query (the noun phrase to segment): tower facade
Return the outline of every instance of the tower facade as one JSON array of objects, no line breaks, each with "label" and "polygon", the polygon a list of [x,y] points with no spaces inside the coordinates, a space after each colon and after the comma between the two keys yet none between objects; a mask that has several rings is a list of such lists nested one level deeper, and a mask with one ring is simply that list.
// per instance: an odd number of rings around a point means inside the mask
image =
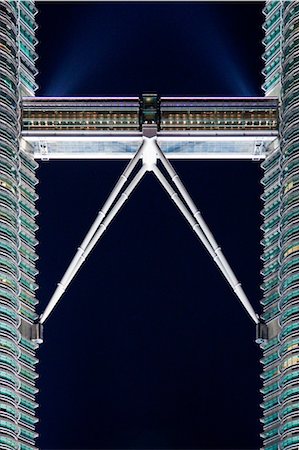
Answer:
[{"label": "tower facade", "polygon": [[299,445],[299,133],[298,129],[299,107],[298,97],[299,85],[299,1],[267,1],[264,9],[265,17],[265,50],[264,54],[265,66],[264,72],[265,78],[264,90],[266,95],[280,95],[280,114],[279,139],[269,149],[265,160],[262,164],[265,173],[262,182],[264,189],[263,197],[264,207],[262,214],[265,220],[262,227],[264,235],[262,243],[264,247],[262,273],[264,280],[262,287],[264,292],[262,301],[263,309],[263,318],[268,325],[269,337],[268,342],[262,346],[264,354],[262,359],[263,369],[262,377],[263,381],[262,393],[263,397],[263,430],[264,450],[298,449]]},{"label": "tower facade", "polygon": [[35,204],[37,197],[35,190],[37,182],[35,175],[37,164],[34,159],[20,149],[22,95],[32,96],[37,87],[34,79],[36,74],[35,63],[37,56],[35,52],[36,8],[33,1],[1,0],[0,5],[0,449],[15,449],[32,450],[37,436],[35,429],[36,422],[35,411],[37,404],[34,399],[37,392],[35,384],[37,376],[35,369],[37,361],[35,354],[37,346],[30,338],[31,325],[37,317],[35,310],[36,303],[35,292],[37,288],[35,277],[37,273],[35,262],[37,258],[35,251],[36,244],[35,233],[37,229],[35,222],[36,211]]}]

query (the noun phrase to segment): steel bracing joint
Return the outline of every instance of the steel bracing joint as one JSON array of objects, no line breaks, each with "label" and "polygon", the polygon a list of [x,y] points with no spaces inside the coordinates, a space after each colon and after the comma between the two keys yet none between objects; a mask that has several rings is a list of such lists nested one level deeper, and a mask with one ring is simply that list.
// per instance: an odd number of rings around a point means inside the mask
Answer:
[{"label": "steel bracing joint", "polygon": [[[147,172],[152,172],[157,178],[190,225],[195,233],[215,262],[219,269],[254,322],[259,325],[259,317],[255,312],[229,264],[226,259],[202,216],[173,167],[159,147],[155,136],[149,137],[144,136],[142,144],[120,177],[80,246],[57,287],[44,312],[40,317],[40,324],[44,323],[56,305],[86,259],[118,212],[129,197],[132,192]],[[140,160],[143,161],[140,168],[125,189],[124,187],[133,171]],[[174,188],[167,180],[157,165],[158,160],[170,178]]]}]

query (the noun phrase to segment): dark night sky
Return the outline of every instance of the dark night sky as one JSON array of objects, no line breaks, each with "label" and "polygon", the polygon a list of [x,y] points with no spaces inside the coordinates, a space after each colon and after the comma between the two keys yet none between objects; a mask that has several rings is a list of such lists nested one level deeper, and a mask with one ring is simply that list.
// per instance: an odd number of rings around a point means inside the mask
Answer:
[{"label": "dark night sky", "polygon": [[[40,350],[39,445],[44,449],[256,449],[259,445],[259,350],[254,342],[254,326],[188,226],[152,176],[147,175],[96,248],[47,322],[44,343]],[[38,17],[39,95],[56,96],[122,96],[154,91],[162,95],[237,96],[261,95],[262,2],[111,3],[36,2],[40,10]],[[175,162],[175,166],[220,244],[257,311],[260,294],[260,181],[261,175],[258,162],[185,161]],[[75,251],[125,165],[124,161],[98,162],[51,161],[40,165],[39,297],[42,311]]]}]

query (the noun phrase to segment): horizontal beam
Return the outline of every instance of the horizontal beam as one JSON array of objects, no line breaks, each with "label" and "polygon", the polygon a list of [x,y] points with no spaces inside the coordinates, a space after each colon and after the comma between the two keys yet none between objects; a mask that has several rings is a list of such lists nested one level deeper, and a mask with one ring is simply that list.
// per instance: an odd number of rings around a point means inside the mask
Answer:
[{"label": "horizontal beam", "polygon": [[[31,132],[22,131],[22,138],[28,142],[32,143],[41,141],[54,142],[114,142],[116,143],[133,142],[141,143],[143,136],[141,132],[131,132],[133,133],[117,132],[97,133],[80,131],[74,132],[56,132],[30,131]],[[206,132],[157,132],[157,138],[162,142],[180,142],[184,143],[189,142],[204,142],[212,141],[219,142],[254,141],[258,139],[269,142],[275,139],[278,135],[278,131],[245,131],[228,131]]]},{"label": "horizontal beam", "polygon": [[[23,135],[21,142],[21,148],[26,152],[31,154],[36,159],[41,159],[45,160],[56,159],[130,159],[140,146],[142,141],[142,136],[139,134],[130,136],[33,136]],[[273,133],[267,136],[263,135],[215,136],[210,135],[198,136],[177,136],[171,135],[167,136],[158,134],[157,139],[157,143],[165,154],[170,159],[214,159],[253,160],[264,159],[266,152],[266,148],[276,140],[277,134]]]}]

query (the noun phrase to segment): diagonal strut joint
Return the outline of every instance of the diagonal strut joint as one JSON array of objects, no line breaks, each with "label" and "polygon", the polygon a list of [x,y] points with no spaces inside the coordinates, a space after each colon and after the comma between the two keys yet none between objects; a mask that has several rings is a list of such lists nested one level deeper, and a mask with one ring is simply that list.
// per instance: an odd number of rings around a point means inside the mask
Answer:
[{"label": "diagonal strut joint", "polygon": [[[144,132],[142,144],[123,172],[105,203],[99,211],[95,220],[81,244],[57,287],[44,312],[40,317],[40,323],[44,323],[47,318],[52,311],[90,253],[101,238],[108,226],[147,172],[152,172],[156,177],[188,222],[196,235],[208,252],[251,318],[258,325],[260,321],[228,262],[203,218],[201,213],[194,203],[175,170],[158,145],[156,134],[151,128],[150,132]],[[158,162],[169,176],[173,185],[169,182],[159,168]],[[130,177],[141,161],[141,166],[129,182]]]},{"label": "diagonal strut joint", "polygon": [[266,323],[262,322],[259,322],[256,326],[256,342],[257,344],[262,345],[266,344],[269,338],[269,331],[267,326]]},{"label": "diagonal strut joint", "polygon": [[19,329],[21,336],[37,344],[39,344],[43,343],[43,325],[39,322],[35,323],[31,323],[26,320],[22,319],[21,320],[19,328]]}]

